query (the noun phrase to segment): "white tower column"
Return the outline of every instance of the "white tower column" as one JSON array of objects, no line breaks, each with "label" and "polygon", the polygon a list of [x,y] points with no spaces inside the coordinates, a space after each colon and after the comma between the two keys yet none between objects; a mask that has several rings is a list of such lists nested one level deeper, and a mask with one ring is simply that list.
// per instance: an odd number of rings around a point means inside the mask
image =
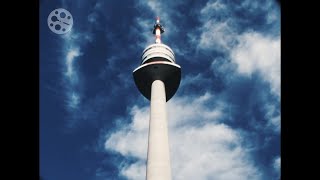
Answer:
[{"label": "white tower column", "polygon": [[156,80],[152,83],[151,90],[151,107],[149,127],[148,151],[147,164],[147,180],[171,180],[171,174],[170,157],[168,135],[168,130],[166,108],[166,96],[165,87],[164,83],[160,80]]}]

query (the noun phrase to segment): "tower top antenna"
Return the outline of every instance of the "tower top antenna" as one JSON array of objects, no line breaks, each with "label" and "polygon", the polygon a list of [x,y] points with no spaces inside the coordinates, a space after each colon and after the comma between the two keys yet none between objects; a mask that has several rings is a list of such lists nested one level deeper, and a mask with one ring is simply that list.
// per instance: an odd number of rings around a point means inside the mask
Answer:
[{"label": "tower top antenna", "polygon": [[156,19],[156,23],[154,25],[153,34],[157,35],[156,36],[156,41],[154,42],[158,43],[161,43],[161,34],[165,31],[163,27],[160,23],[160,19],[159,15]]}]

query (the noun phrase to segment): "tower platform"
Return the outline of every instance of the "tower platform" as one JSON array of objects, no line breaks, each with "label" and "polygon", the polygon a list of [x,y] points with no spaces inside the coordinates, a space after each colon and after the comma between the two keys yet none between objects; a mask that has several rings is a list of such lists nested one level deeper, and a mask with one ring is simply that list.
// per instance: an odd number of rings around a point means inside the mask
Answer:
[{"label": "tower platform", "polygon": [[150,101],[151,91],[151,85],[153,81],[157,80],[161,80],[165,84],[166,96],[166,101],[169,101],[176,92],[180,84],[181,76],[181,67],[175,63],[175,59],[174,54],[171,48],[164,44],[158,44],[157,43],[146,47],[142,54],[141,59],[141,65],[133,71],[134,80],[136,85],[139,90],[143,95],[145,97]]},{"label": "tower platform", "polygon": [[165,85],[166,97],[166,101],[169,101],[173,96],[176,92],[179,86],[181,77],[181,68],[179,65],[163,60],[160,59],[162,58],[157,57],[158,61],[155,61],[144,64],[140,66],[133,71],[134,80],[137,87],[144,97],[145,97],[149,100],[150,100],[151,94],[151,86],[153,81],[157,80],[161,80]]}]

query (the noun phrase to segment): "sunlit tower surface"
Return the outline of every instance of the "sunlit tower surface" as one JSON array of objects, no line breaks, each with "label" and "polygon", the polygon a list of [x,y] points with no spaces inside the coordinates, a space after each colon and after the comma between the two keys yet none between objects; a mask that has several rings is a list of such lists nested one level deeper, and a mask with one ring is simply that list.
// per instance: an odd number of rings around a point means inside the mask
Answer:
[{"label": "sunlit tower surface", "polygon": [[166,107],[166,102],[170,100],[176,92],[179,86],[181,77],[181,67],[176,63],[174,54],[171,48],[161,42],[161,34],[165,31],[160,22],[159,16],[154,26],[153,32],[156,38],[155,43],[146,47],[143,52],[141,58],[142,60],[140,66],[133,71],[134,80],[137,87],[144,97],[150,100],[150,116],[149,129],[148,146],[147,163],[146,180],[171,180],[171,170],[170,161],[169,144],[168,131]]}]

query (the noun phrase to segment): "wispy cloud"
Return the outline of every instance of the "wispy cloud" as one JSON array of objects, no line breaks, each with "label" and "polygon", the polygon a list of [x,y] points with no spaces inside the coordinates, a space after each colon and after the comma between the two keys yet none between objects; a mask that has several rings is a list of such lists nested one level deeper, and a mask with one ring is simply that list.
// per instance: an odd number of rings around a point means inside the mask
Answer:
[{"label": "wispy cloud", "polygon": [[279,179],[281,176],[281,157],[279,157],[281,156],[277,157],[274,159],[273,166],[274,170],[276,173]]},{"label": "wispy cloud", "polygon": [[[83,68],[81,65],[84,61],[83,56],[87,55],[86,48],[88,44],[93,42],[94,38],[95,38],[94,33],[95,28],[101,28],[99,22],[99,12],[102,6],[101,1],[97,1],[86,13],[82,13],[81,16],[86,17],[85,22],[76,16],[76,11],[73,11],[75,16],[74,19],[74,25],[70,32],[60,36],[63,40],[63,44],[62,49],[63,54],[61,70],[63,75],[62,82],[64,88],[65,100],[64,100],[66,109],[69,115],[66,119],[66,127],[71,128],[71,129],[75,127],[84,120],[95,117],[97,115],[93,113],[100,108],[92,109],[101,104],[100,100],[104,97],[97,97],[90,98],[86,97],[84,84],[86,83],[83,72]],[[72,10],[73,6],[82,7],[87,7],[88,3],[84,1],[80,1],[73,4],[69,4],[65,1],[61,1],[67,9]],[[83,22],[89,25],[84,28],[77,26]]]},{"label": "wispy cloud", "polygon": [[[137,36],[141,37],[142,41],[138,41],[138,43],[137,44],[140,49],[144,49],[146,46],[147,45],[154,43],[155,40],[151,33],[152,31],[152,26],[154,22],[151,20],[154,20],[150,18],[148,19],[144,19],[140,17],[136,17],[134,21],[136,23],[134,23],[135,25],[131,28],[132,30],[131,32],[132,36]],[[136,46],[133,47],[136,48]]]},{"label": "wispy cloud", "polygon": [[265,112],[265,117],[268,121],[268,122],[267,126],[276,132],[279,133],[281,129],[281,121],[280,112],[280,108],[278,107],[274,104],[266,104],[264,108],[266,113]]},{"label": "wispy cloud", "polygon": [[[79,46],[74,43],[74,39],[78,39],[80,37],[77,34],[73,35],[74,31],[68,33],[68,35],[64,36],[63,35],[65,46],[64,44],[65,50],[64,67],[61,68],[64,69],[64,74],[63,72],[64,78],[64,82],[66,101],[65,99],[67,110],[72,113],[74,110],[79,109],[81,96],[79,90],[79,84],[81,84],[81,80],[79,77],[79,73],[80,73],[78,68],[76,68],[77,60],[79,61],[79,57],[83,54],[80,50]],[[72,123],[68,123],[66,124],[70,124]]]},{"label": "wispy cloud", "polygon": [[[61,68],[63,72],[63,80],[62,78],[64,89],[66,110],[69,112],[70,116],[71,117],[67,118],[66,127],[71,128],[77,125],[77,120],[78,115],[76,115],[81,108],[83,87],[83,80],[84,79],[80,78],[82,73],[79,64],[81,60],[81,56],[85,54],[82,52],[81,47],[83,44],[87,43],[90,38],[85,38],[89,36],[87,33],[78,32],[78,31],[74,29],[62,36],[61,36],[64,41],[63,49],[64,55],[63,60],[64,62]],[[79,43],[80,40],[83,43]]]},{"label": "wispy cloud", "polygon": [[71,109],[77,109],[80,102],[80,98],[78,94],[74,92],[68,92],[71,94],[68,94],[67,99],[68,97],[67,101],[68,107]]},{"label": "wispy cloud", "polygon": [[213,49],[221,51],[226,51],[230,50],[235,43],[235,32],[233,32],[233,30],[229,25],[230,22],[227,20],[223,22],[209,21],[208,21],[204,24],[202,28],[202,32],[200,37],[200,41],[198,45],[198,48],[205,49],[209,49],[213,50]]},{"label": "wispy cloud", "polygon": [[215,0],[217,1],[208,1],[205,7],[201,10],[201,14],[217,13],[216,12],[218,11],[222,11],[227,9],[225,8],[227,8],[225,4],[224,4],[219,0]]},{"label": "wispy cloud", "polygon": [[76,57],[80,56],[80,53],[78,49],[71,49],[67,52],[66,63],[66,70],[65,74],[71,83],[77,83],[78,78],[77,73],[74,69],[74,61]]},{"label": "wispy cloud", "polygon": [[88,21],[91,23],[95,23],[97,19],[97,15],[98,17],[97,13],[92,13],[88,15]]}]

